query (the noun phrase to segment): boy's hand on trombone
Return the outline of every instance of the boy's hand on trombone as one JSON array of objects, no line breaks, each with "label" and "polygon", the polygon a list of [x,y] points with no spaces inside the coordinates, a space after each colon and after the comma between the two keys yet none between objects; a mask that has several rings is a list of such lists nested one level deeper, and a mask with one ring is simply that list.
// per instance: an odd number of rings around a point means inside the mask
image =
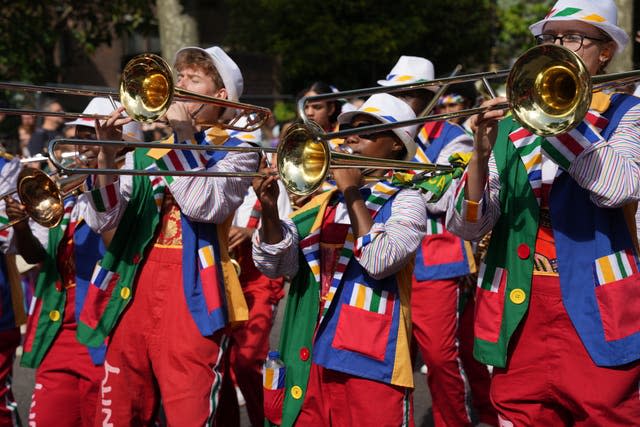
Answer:
[{"label": "boy's hand on trombone", "polygon": [[[124,111],[124,107],[120,107],[111,113],[110,117],[105,121],[96,120],[96,135],[98,140],[121,141],[122,139],[122,126],[131,122],[133,118],[121,115]],[[101,156],[110,166],[112,160],[115,159],[117,152],[123,148],[121,147],[106,145],[101,145],[100,147],[99,162]]]},{"label": "boy's hand on trombone", "polygon": [[6,209],[6,213],[9,221],[11,221],[22,218],[27,215],[25,206],[10,196],[4,198]]},{"label": "boy's hand on trombone", "polygon": [[23,230],[29,229],[28,221],[20,221],[27,217],[26,207],[18,201],[11,196],[7,196],[4,198],[5,204],[5,211],[10,222],[16,222],[13,226],[15,231],[19,232]]},{"label": "boy's hand on trombone", "polygon": [[331,175],[335,181],[337,187],[340,192],[344,193],[348,189],[352,187],[358,189],[362,186],[363,182],[363,178],[362,171],[356,168],[335,168],[331,170]]},{"label": "boy's hand on trombone", "polygon": [[277,182],[278,178],[277,170],[274,168],[267,165],[266,157],[262,156],[258,171],[264,175],[253,179],[252,185],[257,196],[261,203],[263,211],[271,209],[275,209],[276,213],[278,208],[277,203],[279,192],[279,187]]},{"label": "boy's hand on trombone", "polygon": [[[497,137],[498,123],[506,114],[506,110],[492,110],[472,116],[470,124],[471,128],[475,129],[474,148],[475,154],[483,158],[488,158],[490,154]],[[496,97],[496,98],[483,102],[481,107],[490,107],[497,104],[507,102],[507,99],[503,97]]]},{"label": "boy's hand on trombone", "polygon": [[189,103],[183,102],[174,102],[167,111],[165,118],[179,139],[176,143],[191,140],[196,132],[196,130],[191,112],[189,108]]},{"label": "boy's hand on trombone", "polygon": [[259,170],[263,175],[253,179],[252,184],[255,192],[261,203],[262,209],[262,217],[261,232],[263,241],[268,244],[274,244],[281,241],[283,237],[278,210],[278,201],[279,191],[277,170],[268,166],[265,156],[261,158]]}]

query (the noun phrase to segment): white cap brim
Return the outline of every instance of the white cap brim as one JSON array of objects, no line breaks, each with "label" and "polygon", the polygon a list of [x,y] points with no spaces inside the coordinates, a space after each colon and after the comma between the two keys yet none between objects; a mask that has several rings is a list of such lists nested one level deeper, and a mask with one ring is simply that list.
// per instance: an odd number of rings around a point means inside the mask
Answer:
[{"label": "white cap brim", "polygon": [[[411,137],[410,132],[411,127],[397,127],[392,129],[391,129],[402,142],[407,150],[407,154],[404,160],[412,160],[416,153],[417,147],[413,137]],[[338,117],[338,124],[344,124],[349,123],[355,116],[360,115],[368,116],[382,123],[393,123],[383,117],[371,113],[358,110],[341,113]]]}]

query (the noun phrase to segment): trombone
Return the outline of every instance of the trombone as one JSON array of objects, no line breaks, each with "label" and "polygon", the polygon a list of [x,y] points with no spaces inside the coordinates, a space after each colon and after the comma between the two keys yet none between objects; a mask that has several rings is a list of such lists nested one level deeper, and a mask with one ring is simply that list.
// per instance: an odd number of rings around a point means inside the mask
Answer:
[{"label": "trombone", "polygon": [[61,222],[64,214],[64,199],[80,188],[86,179],[86,175],[69,177],[63,179],[56,183],[50,176],[38,169],[32,168],[23,168],[19,175],[16,190],[2,195],[3,199],[17,192],[21,203],[25,206],[26,215],[1,226],[0,231],[4,230],[30,218],[44,227],[53,228]]},{"label": "trombone", "polygon": [[[78,89],[66,87],[41,86],[10,82],[0,82],[0,89],[5,89],[28,92],[44,92],[48,93],[111,98],[118,97],[128,115],[138,122],[151,123],[156,121],[166,113],[173,101],[198,102],[236,110],[236,114],[229,123],[196,123],[205,126],[220,126],[226,129],[249,132],[259,129],[271,117],[271,111],[263,107],[203,95],[176,87],[171,68],[163,58],[155,54],[145,53],[132,58],[125,66],[122,73],[118,92],[112,89],[103,90]],[[52,116],[75,119],[94,119],[101,120],[108,119],[110,116],[65,112],[48,112],[37,110],[0,108],[0,113]]]},{"label": "trombone", "polygon": [[491,94],[493,94],[487,80],[507,77],[507,102],[497,104],[491,107],[476,107],[452,113],[428,115],[409,120],[386,124],[380,124],[354,129],[332,132],[316,131],[315,136],[322,139],[342,138],[359,133],[373,133],[400,127],[469,116],[493,110],[510,109],[516,120],[524,127],[533,133],[542,136],[551,136],[567,132],[579,124],[587,113],[591,102],[592,92],[626,84],[640,79],[640,70],[596,76],[590,77],[581,58],[570,50],[562,46],[546,44],[533,47],[520,56],[510,70],[478,73],[432,80],[416,83],[369,88],[303,97],[299,101],[297,107],[299,115],[311,131],[311,123],[304,113],[304,107],[307,102],[327,101],[348,97],[371,95],[377,93],[393,93],[417,89],[423,89],[430,86],[481,80]]},{"label": "trombone", "polygon": [[[65,167],[70,164],[77,162],[83,163],[87,160],[85,156],[77,152],[64,152],[60,154],[61,164],[65,165]],[[0,200],[3,200],[8,197],[20,192],[20,180],[26,176],[19,175],[26,170],[31,171],[36,169],[34,168],[25,168],[20,171],[18,176],[16,188],[0,195]],[[48,161],[50,158],[48,154],[42,155],[40,153],[32,157],[22,158],[19,160],[20,164],[37,163]],[[51,180],[54,176],[61,176],[60,169],[48,175],[44,175]],[[0,231],[4,230],[7,226],[7,223],[4,227],[0,227]],[[12,224],[8,226],[14,225]]]},{"label": "trombone", "polygon": [[276,149],[255,147],[230,147],[188,144],[169,144],[158,142],[103,141],[74,139],[55,139],[49,142],[50,160],[55,167],[66,175],[84,174],[166,176],[190,176],[240,178],[267,177],[266,173],[249,171],[243,172],[227,172],[199,170],[166,171],[154,169],[129,169],[71,168],[63,164],[55,155],[58,145],[91,146],[111,146],[123,148],[154,148],[205,151],[214,151],[272,153],[277,153],[277,173],[288,191],[298,195],[309,195],[316,191],[328,176],[331,168],[419,170],[430,172],[446,173],[453,170],[451,166],[429,164],[407,161],[381,159],[331,151],[326,140],[316,138],[317,125],[310,131],[308,125],[297,123],[292,125],[284,135],[282,141]]}]

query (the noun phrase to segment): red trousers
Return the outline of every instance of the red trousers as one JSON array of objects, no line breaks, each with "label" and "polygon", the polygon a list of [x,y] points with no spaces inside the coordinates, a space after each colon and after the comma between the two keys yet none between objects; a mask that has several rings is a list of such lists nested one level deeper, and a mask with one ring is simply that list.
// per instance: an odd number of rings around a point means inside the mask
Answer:
[{"label": "red trousers", "polygon": [[499,414],[501,426],[637,426],[640,422],[640,399],[638,388],[640,377],[640,361],[614,368],[597,367],[591,360],[569,318],[562,302],[558,277],[534,276],[528,313],[511,341],[507,369],[495,369],[491,389],[491,398]]},{"label": "red trousers", "polygon": [[222,378],[221,364],[226,340],[221,332],[211,337],[202,336],[191,316],[185,300],[182,282],[182,249],[153,247],[139,273],[133,298],[112,335],[107,352],[101,391],[101,404],[95,426],[144,426],[152,423],[161,398],[168,426],[201,426],[213,419],[218,402],[218,393]]},{"label": "red trousers", "polygon": [[472,405],[475,410],[479,423],[484,423],[488,425],[494,426],[498,425],[497,413],[491,402],[490,396],[491,376],[487,366],[477,361],[473,356],[474,334],[474,323],[475,301],[472,295],[467,301],[460,316],[458,332],[459,338],[459,348],[460,358],[469,382],[469,386],[471,391]]},{"label": "red trousers", "polygon": [[[457,279],[418,281],[414,277],[412,285],[411,308],[414,339],[428,368],[427,381],[432,398],[432,410],[435,427],[471,426],[471,408],[466,404],[470,401],[468,376],[474,379],[473,400],[477,405],[480,420],[492,425],[497,424],[495,414],[488,402],[490,378],[486,367],[469,356],[473,344],[472,327],[467,326],[470,319],[466,318],[466,326],[463,330],[458,308],[460,287]],[[466,350],[463,358],[463,350]]]},{"label": "red trousers", "polygon": [[324,368],[316,364],[312,364],[306,393],[302,408],[296,422],[296,426],[305,427],[345,427],[360,426],[395,427],[413,425],[410,410],[408,389],[358,377]]},{"label": "red trousers", "polygon": [[12,427],[18,425],[18,413],[16,403],[14,399],[11,387],[12,381],[12,371],[16,348],[20,343],[20,330],[16,327],[0,332],[0,427]]},{"label": "red trousers", "polygon": [[66,290],[67,294],[63,323],[61,329],[35,374],[35,383],[29,415],[28,426],[34,426],[89,427],[94,425],[96,416],[96,410],[103,371],[103,367],[94,365],[86,347],[78,342],[76,336],[77,325],[75,321],[74,309],[75,305],[75,287]]},{"label": "red trousers", "polygon": [[[259,280],[254,281],[243,288],[249,311],[249,321],[231,331],[227,356],[228,365],[235,375],[236,382],[245,399],[247,412],[252,426],[263,426],[264,420],[262,374],[262,366],[267,356],[269,348],[269,336],[273,322],[274,308],[277,301],[273,291],[274,281],[262,275]],[[239,426],[239,412],[235,389],[232,380],[225,378],[225,384],[221,391],[219,412],[216,418],[219,425],[227,427],[232,426]]]}]

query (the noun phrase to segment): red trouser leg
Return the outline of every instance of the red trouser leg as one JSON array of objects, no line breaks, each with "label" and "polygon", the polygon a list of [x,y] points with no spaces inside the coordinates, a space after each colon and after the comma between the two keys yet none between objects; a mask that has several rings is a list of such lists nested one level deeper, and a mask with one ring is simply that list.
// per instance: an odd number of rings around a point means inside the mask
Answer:
[{"label": "red trouser leg", "polygon": [[640,380],[640,361],[615,368],[605,368],[596,366],[589,356],[565,310],[561,297],[559,281],[556,277],[534,276],[528,312],[511,342],[507,369],[494,369],[491,391],[491,398],[498,412],[502,426],[637,426],[640,419],[640,397],[638,391],[638,384]]},{"label": "red trouser leg", "polygon": [[96,408],[98,404],[100,384],[103,374],[103,367],[94,365],[86,347],[78,342],[76,336],[76,327],[74,311],[75,303],[75,287],[67,290],[67,300],[62,327],[40,365],[36,370],[34,389],[29,416],[29,426],[37,426],[86,427],[93,426],[96,420]]},{"label": "red trouser leg", "polygon": [[153,247],[139,273],[134,296],[112,336],[107,353],[105,375],[102,385],[102,405],[99,426],[109,418],[113,426],[148,425],[154,420],[154,413],[161,395],[168,425],[189,427],[203,425],[213,417],[218,403],[218,393],[222,378],[221,365],[223,349],[227,344],[222,344],[224,336],[220,333],[210,337],[203,337],[195,324],[186,304],[182,282],[182,249]]},{"label": "red trouser leg", "polygon": [[18,413],[16,404],[11,389],[12,369],[15,356],[15,351],[20,342],[20,333],[18,328],[12,328],[0,332],[0,427],[12,427],[18,425],[17,422]]},{"label": "red trouser leg", "polygon": [[459,329],[460,358],[467,376],[471,392],[473,406],[477,413],[478,421],[493,426],[498,425],[497,414],[491,403],[490,396],[491,376],[487,366],[477,361],[473,355],[473,346],[474,342],[473,329],[475,302],[472,296],[467,301],[463,311],[460,316]]},{"label": "red trouser leg", "polygon": [[[250,421],[253,426],[262,426],[264,421],[262,374],[262,366],[267,356],[269,347],[269,335],[273,322],[273,295],[271,280],[263,276],[259,281],[255,281],[245,288],[244,293],[249,309],[249,320],[231,332],[230,346],[228,350],[230,367],[234,371],[237,383],[245,399]],[[224,387],[220,398],[221,402],[220,410],[226,413],[228,409],[223,406],[236,404],[234,387]],[[232,418],[222,417],[217,418],[227,426],[232,425]],[[234,412],[230,411],[229,416],[233,417]],[[228,395],[233,392],[233,396]]]},{"label": "red trouser leg", "polygon": [[414,277],[412,285],[411,309],[414,339],[417,343],[428,369],[427,381],[432,397],[432,409],[435,426],[471,426],[470,411],[467,405],[467,382],[460,358],[458,338],[458,309],[459,287],[456,279],[417,282]]},{"label": "red trouser leg", "polygon": [[409,411],[409,389],[382,383],[323,368],[317,364],[312,365],[304,402],[300,413],[296,421],[296,426],[305,427],[323,427],[327,426],[338,427],[365,426],[385,426],[394,427],[410,425],[411,415]]}]

